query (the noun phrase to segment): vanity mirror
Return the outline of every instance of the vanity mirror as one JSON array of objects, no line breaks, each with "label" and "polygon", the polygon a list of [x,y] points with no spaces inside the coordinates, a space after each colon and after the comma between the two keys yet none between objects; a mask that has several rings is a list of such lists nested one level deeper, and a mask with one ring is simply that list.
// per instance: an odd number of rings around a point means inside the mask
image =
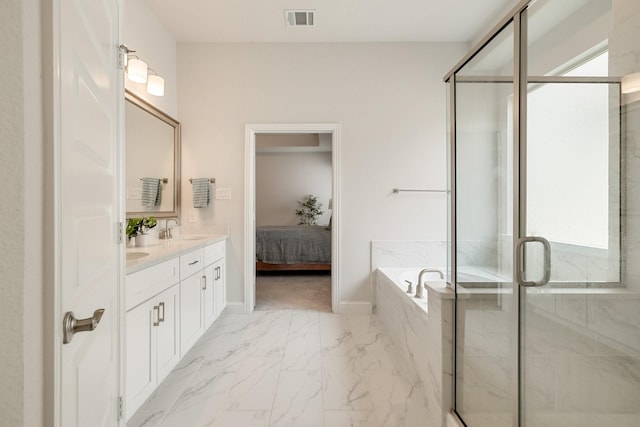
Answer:
[{"label": "vanity mirror", "polygon": [[126,217],[144,216],[167,217],[180,217],[180,123],[129,91],[125,91],[126,188]]}]

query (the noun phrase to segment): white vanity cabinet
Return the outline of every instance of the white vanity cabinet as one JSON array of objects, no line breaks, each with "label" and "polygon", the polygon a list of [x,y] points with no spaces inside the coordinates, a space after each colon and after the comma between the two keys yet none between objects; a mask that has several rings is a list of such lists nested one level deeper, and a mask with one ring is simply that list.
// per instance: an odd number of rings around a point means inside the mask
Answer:
[{"label": "white vanity cabinet", "polygon": [[204,273],[205,283],[203,297],[203,312],[205,329],[209,327],[219,316],[226,304],[226,291],[224,271],[225,267],[225,242],[219,242],[205,248],[205,268]]},{"label": "white vanity cabinet", "polygon": [[[178,264],[175,259],[129,275],[127,279],[126,348],[126,404],[128,417],[134,413],[150,395],[156,387],[180,361],[179,300],[179,287]],[[149,293],[154,295],[145,301]]]},{"label": "white vanity cabinet", "polygon": [[180,290],[181,324],[181,353],[183,357],[201,336],[204,332],[203,311],[203,296],[205,285],[205,281],[202,266],[202,249],[196,253],[191,253],[180,257],[181,263],[181,273],[183,270],[183,266],[193,262],[199,259],[199,269],[195,272],[191,269],[189,269],[190,276],[181,279]]},{"label": "white vanity cabinet", "polygon": [[173,258],[166,260],[171,254],[163,254],[162,261],[145,267],[139,266],[136,271],[127,275],[126,288],[126,417],[128,421],[151,394],[221,313],[225,306],[226,295],[224,274],[225,264],[225,241],[221,240],[196,249],[184,248]]},{"label": "white vanity cabinet", "polygon": [[182,278],[183,266],[194,266],[196,261],[202,260],[203,269],[196,272],[191,268],[184,274],[191,274],[191,276],[181,280],[181,309],[183,316],[181,328],[182,334],[182,356],[186,354],[209,326],[217,319],[225,305],[224,265],[225,261],[225,241],[220,241],[205,247],[203,251],[196,251],[180,257],[181,271]]}]

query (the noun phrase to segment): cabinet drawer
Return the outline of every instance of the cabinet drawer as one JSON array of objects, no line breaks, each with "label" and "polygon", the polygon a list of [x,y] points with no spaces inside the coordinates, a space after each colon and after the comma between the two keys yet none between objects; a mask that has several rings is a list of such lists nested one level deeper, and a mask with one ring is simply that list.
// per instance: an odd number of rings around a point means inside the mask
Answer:
[{"label": "cabinet drawer", "polygon": [[125,293],[126,303],[126,311],[134,307],[156,295],[179,281],[179,263],[177,258],[173,259],[128,275],[126,279]]},{"label": "cabinet drawer", "polygon": [[204,248],[205,260],[205,265],[209,265],[221,258],[225,257],[225,244],[224,240],[219,242],[215,243]]},{"label": "cabinet drawer", "polygon": [[204,265],[204,260],[203,249],[199,249],[181,256],[180,257],[180,280],[184,279],[203,269]]}]

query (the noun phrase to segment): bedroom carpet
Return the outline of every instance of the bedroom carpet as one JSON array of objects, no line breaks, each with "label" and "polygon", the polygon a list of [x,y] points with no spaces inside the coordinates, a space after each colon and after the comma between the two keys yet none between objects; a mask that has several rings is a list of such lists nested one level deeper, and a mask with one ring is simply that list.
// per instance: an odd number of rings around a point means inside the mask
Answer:
[{"label": "bedroom carpet", "polygon": [[259,311],[276,310],[306,310],[322,312],[331,312],[331,278],[329,274],[310,273],[282,274],[261,274],[256,277],[256,303],[255,310]]}]

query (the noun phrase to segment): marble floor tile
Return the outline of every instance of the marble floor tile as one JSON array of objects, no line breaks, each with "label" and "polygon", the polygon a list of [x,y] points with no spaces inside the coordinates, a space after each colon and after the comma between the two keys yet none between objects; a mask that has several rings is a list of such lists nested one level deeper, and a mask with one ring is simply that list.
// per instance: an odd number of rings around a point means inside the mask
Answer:
[{"label": "marble floor tile", "polygon": [[301,310],[258,311],[250,316],[223,314],[197,343],[128,423],[127,427],[264,427],[289,426],[294,427],[391,426],[424,427],[427,410],[427,401],[415,385],[417,379],[402,377],[397,351],[376,324],[375,317],[367,315],[341,315]]},{"label": "marble floor tile", "polygon": [[357,357],[347,356],[322,357],[322,374],[325,409],[344,410],[363,410],[372,409],[371,392],[365,378]]},{"label": "marble floor tile", "polygon": [[275,396],[271,418],[270,425],[275,427],[286,426],[311,426],[323,427],[323,399],[321,375],[321,371],[290,371],[281,372]]},{"label": "marble floor tile", "polygon": [[325,426],[338,427],[376,427],[381,426],[375,416],[375,412],[371,410],[369,411],[324,411],[324,418]]}]

